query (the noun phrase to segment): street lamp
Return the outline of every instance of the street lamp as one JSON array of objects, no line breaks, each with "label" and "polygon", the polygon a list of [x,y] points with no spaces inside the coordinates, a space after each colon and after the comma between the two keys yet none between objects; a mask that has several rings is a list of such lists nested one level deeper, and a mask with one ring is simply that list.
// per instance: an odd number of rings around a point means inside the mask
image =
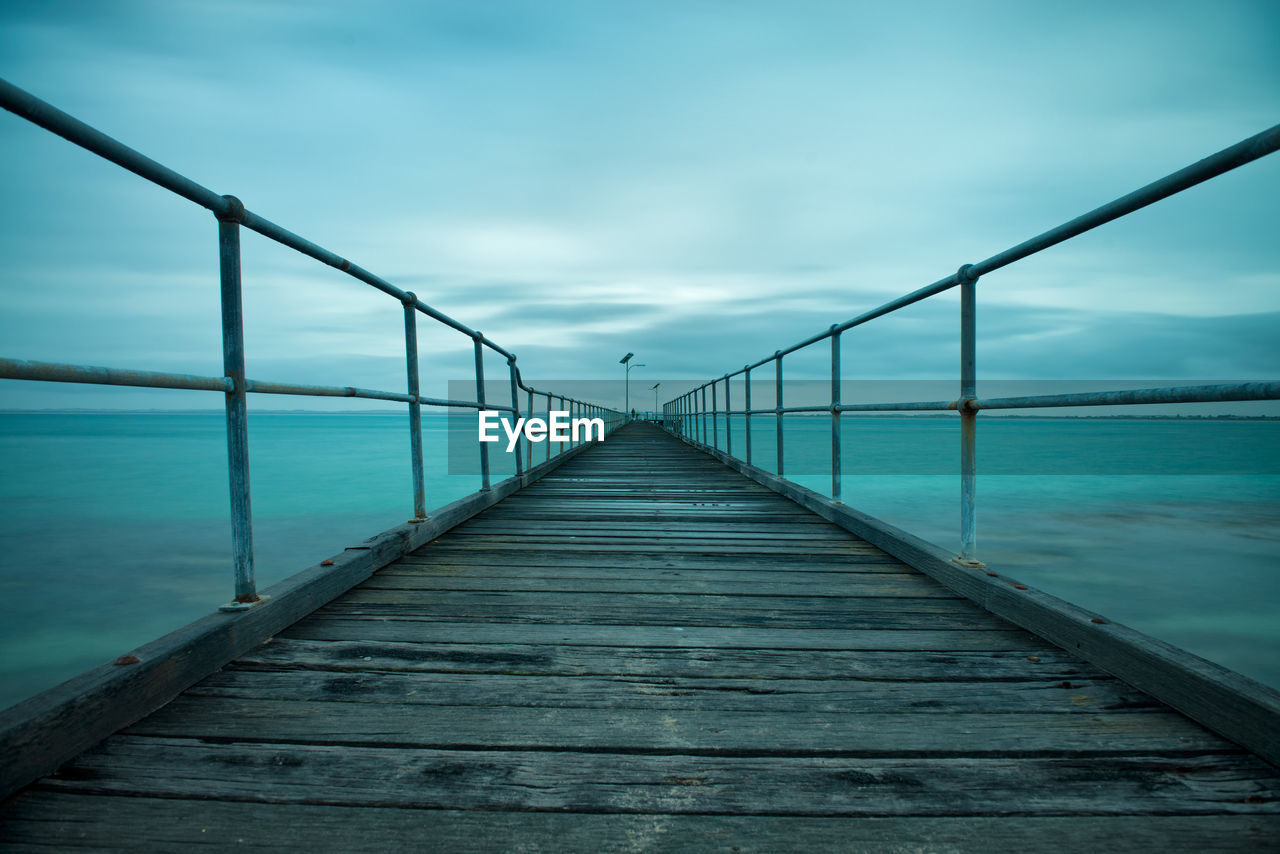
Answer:
[{"label": "street lamp", "polygon": [[629,373],[631,369],[646,366],[642,363],[635,364],[631,363],[634,353],[629,352],[619,362],[625,366],[625,408],[626,418],[630,421],[629,388]]},{"label": "street lamp", "polygon": [[661,384],[660,382],[654,384],[651,388],[654,392],[654,413],[656,418],[658,412],[658,395],[657,390]]}]

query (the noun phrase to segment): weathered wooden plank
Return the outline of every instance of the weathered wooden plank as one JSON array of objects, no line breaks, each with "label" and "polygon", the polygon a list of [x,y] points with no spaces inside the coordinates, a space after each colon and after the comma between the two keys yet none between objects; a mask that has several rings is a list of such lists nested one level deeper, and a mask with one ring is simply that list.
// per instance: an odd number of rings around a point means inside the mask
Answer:
[{"label": "weathered wooden plank", "polygon": [[280,636],[301,639],[429,642],[557,644],[562,643],[611,647],[799,649],[818,650],[907,650],[952,652],[965,650],[1006,651],[1053,647],[1024,631],[1014,628],[985,631],[927,630],[886,630],[677,626],[655,626],[568,624],[560,625],[415,621],[400,618],[311,616],[280,632]]},{"label": "weathered wooden plank", "polygon": [[266,700],[183,695],[122,732],[133,735],[323,744],[389,744],[449,748],[483,745],[490,747],[637,751],[770,752],[872,756],[1016,756],[1236,750],[1228,743],[1174,712],[1151,711],[1140,714],[952,714],[945,709],[908,714],[868,713],[792,712],[782,715],[761,711],[611,708],[607,716],[592,708],[523,708],[516,706],[465,707],[465,712],[424,705],[338,702],[322,700]]},{"label": "weathered wooden plank", "polygon": [[[0,842],[9,851],[65,851],[92,839],[96,849],[114,851],[166,850],[239,845],[266,852],[324,851],[375,852],[416,850],[426,846],[439,851],[581,851],[604,852],[665,851],[702,852],[855,851],[1009,851],[1060,854],[1063,850],[1188,852],[1273,851],[1280,847],[1280,818],[1268,815],[1139,816],[815,817],[687,815],[664,813],[599,814],[595,813],[423,809],[313,805],[40,793],[40,797],[20,796],[0,830]],[[97,831],[123,819],[128,821],[131,836],[125,841],[102,841]]]},{"label": "weathered wooden plank", "polygon": [[883,613],[889,615],[937,614],[964,615],[992,626],[1003,626],[1001,622],[968,600],[958,597],[903,596],[894,598],[834,593],[812,593],[805,595],[780,595],[767,592],[733,594],[636,591],[598,593],[574,590],[534,591],[505,591],[496,583],[488,590],[455,590],[373,587],[362,586],[334,602],[333,606],[376,604],[453,605],[464,608],[474,604],[507,604],[531,611],[565,606],[597,612],[612,608],[619,609],[657,607],[681,611],[756,609],[782,613],[788,611],[850,613]]},{"label": "weathered wooden plank", "polygon": [[639,531],[633,526],[627,532],[604,529],[581,529],[544,523],[521,529],[510,528],[506,530],[487,528],[457,533],[456,545],[468,547],[497,538],[504,540],[517,539],[530,542],[565,541],[627,545],[633,542],[642,545],[658,542],[669,544],[671,549],[679,549],[690,545],[705,546],[735,545],[763,543],[773,547],[807,553],[816,548],[834,548],[851,547],[865,549],[865,544],[858,540],[831,536],[825,532],[810,534],[800,532],[776,533],[766,529],[752,529],[742,526],[731,529],[720,528],[713,531],[669,531],[655,525]]},{"label": "weathered wooden plank", "polygon": [[449,547],[454,551],[523,552],[530,547],[554,548],[559,552],[573,552],[589,554],[688,554],[753,554],[757,556],[770,556],[777,560],[788,560],[792,554],[800,553],[827,556],[854,556],[858,554],[877,554],[879,550],[861,547],[857,545],[815,544],[811,547],[797,549],[764,540],[733,540],[725,543],[713,542],[690,542],[668,545],[661,543],[617,543],[607,539],[593,540],[551,536],[523,536],[519,539],[508,539],[501,536],[475,536],[475,538],[451,540]]},{"label": "weathered wooden plank", "polygon": [[[532,546],[518,553],[518,566],[585,566],[606,568],[612,571],[632,569],[659,568],[768,570],[772,572],[811,571],[891,572],[914,571],[901,561],[886,554],[845,555],[829,556],[790,553],[783,557],[746,554],[692,554],[683,552],[651,553],[646,554],[618,553],[598,555],[576,551],[561,551],[549,546]],[[431,565],[445,564],[474,565],[515,564],[511,550],[455,549],[448,540],[441,540],[404,557],[397,563]]]},{"label": "weathered wooden plank", "polygon": [[678,539],[689,538],[724,539],[735,538],[765,538],[782,542],[794,541],[803,544],[820,542],[857,543],[862,542],[848,532],[817,519],[805,523],[761,524],[722,521],[713,523],[671,522],[652,523],[639,530],[633,525],[578,520],[521,522],[517,521],[480,519],[471,521],[453,531],[458,536],[496,535],[513,536],[533,533],[560,536],[603,536],[623,540],[658,537]]},{"label": "weathered wooden plank", "polygon": [[537,568],[511,567],[419,567],[412,571],[382,569],[362,584],[360,590],[475,590],[580,593],[644,593],[656,588],[672,594],[710,594],[730,596],[890,597],[955,599],[957,594],[918,574],[910,575],[813,573],[810,577],[795,578],[799,572],[781,576],[758,571],[753,578],[743,579],[743,573],[692,573],[672,570],[610,575],[607,570],[596,568],[547,568],[539,574]]},{"label": "weathered wooden plank", "polygon": [[630,509],[610,501],[597,501],[594,506],[570,509],[564,501],[552,504],[530,503],[516,506],[496,505],[493,514],[485,517],[496,522],[504,521],[535,522],[549,521],[554,522],[572,521],[584,518],[588,513],[591,520],[616,524],[637,522],[654,523],[711,523],[724,522],[732,524],[793,525],[812,527],[826,522],[797,507],[785,512],[780,508],[763,506],[759,509],[745,509],[734,511],[701,507],[661,510],[646,506],[636,506]]},{"label": "weathered wooden plank", "polygon": [[1009,682],[898,682],[845,679],[732,679],[625,676],[619,677],[441,673],[387,673],[368,669],[354,674],[292,669],[270,671],[229,666],[187,690],[186,695],[269,700],[307,699],[357,703],[396,703],[444,706],[483,706],[726,710],[779,713],[820,712],[843,714],[937,712],[980,714],[1090,714],[1163,710],[1164,706],[1113,678]]},{"label": "weathered wooden plank", "polygon": [[[906,599],[870,598],[858,600],[847,609],[838,605],[789,608],[769,608],[772,598],[761,598],[757,607],[649,605],[631,605],[624,601],[608,601],[587,609],[581,604],[594,594],[528,594],[474,593],[470,591],[380,591],[369,591],[370,598],[352,602],[344,598],[321,608],[316,616],[387,618],[427,622],[490,622],[532,624],[591,624],[601,626],[751,627],[805,629],[847,629],[1004,631],[1003,625],[986,614],[967,611],[973,605],[962,599]],[[521,601],[521,595],[535,595],[564,600],[563,604]],[[386,598],[406,598],[410,601],[371,601],[376,593]],[[473,598],[468,595],[494,597],[492,603]],[[424,601],[436,595],[453,601]],[[510,602],[495,601],[508,594]],[[689,600],[718,598],[689,596]],[[622,599],[632,594],[611,594]],[[845,600],[819,600],[840,603]],[[750,601],[752,597],[735,597]]]},{"label": "weathered wooden plank", "polygon": [[[122,736],[110,740],[39,784],[50,791],[214,798],[273,803],[331,803],[336,790],[348,805],[425,807],[435,809],[547,810],[833,816],[838,815],[1051,815],[1074,812],[1114,815],[1153,813],[1275,815],[1280,794],[1268,765],[1246,755],[1129,756],[1108,758],[1109,774],[1097,774],[1093,758],[961,759],[884,759],[837,756],[740,757],[482,750],[449,750],[289,744],[205,743],[192,739],[163,739]],[[199,769],[199,773],[172,774],[170,768]]]},{"label": "weathered wooden plank", "polygon": [[518,643],[442,643],[310,640],[277,637],[237,658],[236,666],[291,667],[347,672],[368,670],[387,671],[471,673],[509,673],[529,675],[638,675],[674,677],[790,679],[857,679],[907,681],[1067,681],[1103,679],[1107,674],[1056,648],[1046,645],[1006,652],[845,650],[629,647]]}]

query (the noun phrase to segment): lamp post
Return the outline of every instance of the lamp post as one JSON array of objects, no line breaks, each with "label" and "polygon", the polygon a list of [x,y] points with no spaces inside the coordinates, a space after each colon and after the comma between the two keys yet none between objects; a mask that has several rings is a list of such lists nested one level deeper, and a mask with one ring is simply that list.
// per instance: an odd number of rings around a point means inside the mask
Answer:
[{"label": "lamp post", "polygon": [[655,418],[658,414],[658,395],[657,390],[661,384],[660,382],[654,384],[651,388],[654,392],[654,412]]},{"label": "lamp post", "polygon": [[631,417],[630,413],[631,409],[629,403],[629,373],[631,369],[646,366],[642,363],[633,364],[631,361],[635,353],[629,352],[619,362],[625,366],[625,417],[629,421]]}]

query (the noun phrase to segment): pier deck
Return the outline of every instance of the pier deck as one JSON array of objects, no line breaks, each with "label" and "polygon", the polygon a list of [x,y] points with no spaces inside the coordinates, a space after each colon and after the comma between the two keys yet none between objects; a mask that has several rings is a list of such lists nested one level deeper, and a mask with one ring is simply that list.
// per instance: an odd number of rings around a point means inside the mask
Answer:
[{"label": "pier deck", "polygon": [[948,850],[1274,850],[1280,839],[1280,780],[1274,767],[1053,645],[994,616],[878,549],[648,425],[632,424],[528,487],[399,561],[14,797],[0,811],[0,839],[16,848],[172,850],[193,845],[388,851],[388,838],[426,850]]}]

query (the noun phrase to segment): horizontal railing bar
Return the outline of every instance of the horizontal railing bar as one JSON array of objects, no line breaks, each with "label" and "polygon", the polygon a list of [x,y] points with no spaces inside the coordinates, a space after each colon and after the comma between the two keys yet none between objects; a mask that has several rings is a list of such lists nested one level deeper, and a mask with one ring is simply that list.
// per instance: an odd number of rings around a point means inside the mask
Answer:
[{"label": "horizontal railing bar", "polygon": [[[227,393],[235,391],[232,378],[191,375],[0,358],[0,379],[4,379],[191,390],[203,390]],[[415,399],[409,394],[342,386],[326,386],[284,383],[246,379],[246,393],[375,399],[412,403]],[[477,402],[419,397],[417,402],[424,405],[444,407],[484,409],[514,413],[513,407],[494,404],[481,405]]]},{"label": "horizontal railing bar", "polygon": [[479,338],[482,344],[509,358],[513,357],[510,353],[475,330],[425,303],[382,278],[338,255],[248,210],[244,210],[240,217],[241,224],[245,227],[349,275],[403,302],[411,302],[418,311],[474,339]]},{"label": "horizontal railing bar", "polygon": [[0,358],[0,378],[22,380],[181,389],[205,390],[229,393],[234,390],[234,382],[229,378],[157,372]]},{"label": "horizontal railing bar", "polygon": [[246,391],[252,393],[325,397],[344,397],[387,400],[410,403],[414,401],[412,396],[402,393],[366,389],[342,386],[321,386],[261,381],[246,378]]},{"label": "horizontal railing bar", "polygon": [[716,410],[714,414],[740,415],[755,414],[799,413],[804,412],[819,413],[862,411],[954,410],[958,407],[955,401],[935,401],[931,402],[880,403],[820,405],[798,407],[768,408],[755,408],[748,410]]},{"label": "horizontal railing bar", "polygon": [[[1274,152],[1280,149],[1280,125],[1276,125],[1121,197],[968,267],[967,276],[979,277],[1088,231]],[[722,377],[726,379],[767,364],[780,356],[784,356],[837,334],[957,286],[960,280],[958,271],[945,278],[893,300],[815,335]]]},{"label": "horizontal railing bar", "polygon": [[[5,80],[0,79],[0,105],[11,112],[57,135],[211,211],[218,217],[234,219],[247,228],[350,275],[403,302],[410,299],[406,292],[342,257],[246,209],[237,200],[229,199],[165,166]],[[484,345],[508,358],[513,358],[511,353],[464,324],[414,298],[412,303],[419,311],[473,338],[480,338]]]},{"label": "horizontal railing bar", "polygon": [[0,79],[0,105],[11,112],[203,207],[220,216],[229,214],[234,205],[220,195],[151,159],[5,80]]},{"label": "horizontal railing bar", "polygon": [[[984,399],[974,400],[969,406],[974,409],[1065,408],[1083,406],[1123,405],[1150,405],[1203,402],[1236,402],[1258,400],[1280,400],[1280,382],[1251,382],[1247,383],[1155,388]],[[840,404],[836,405],[735,410],[718,410],[717,414],[735,415],[804,412],[913,411],[953,411],[958,409],[959,401],[952,401]]]},{"label": "horizontal railing bar", "polygon": [[1218,402],[1280,399],[1280,382],[1254,382],[1235,384],[1151,388],[1147,389],[1035,396],[980,399],[973,401],[972,406],[977,409],[1010,409],[1083,406],[1207,402]]},{"label": "horizontal railing bar", "polygon": [[928,401],[923,402],[868,403],[858,404],[839,404],[833,408],[841,412],[876,411],[936,411],[957,410],[957,401]]},{"label": "horizontal railing bar", "polygon": [[511,406],[487,403],[482,404],[474,401],[461,401],[420,397],[419,402],[423,405],[454,408],[467,408],[479,410],[493,411],[516,412]]},{"label": "horizontal railing bar", "polygon": [[974,264],[970,271],[972,276],[981,276],[1147,206],[1205,181],[1258,159],[1280,149],[1280,124],[1270,128],[1166,176],[1130,193],[989,258]]}]

